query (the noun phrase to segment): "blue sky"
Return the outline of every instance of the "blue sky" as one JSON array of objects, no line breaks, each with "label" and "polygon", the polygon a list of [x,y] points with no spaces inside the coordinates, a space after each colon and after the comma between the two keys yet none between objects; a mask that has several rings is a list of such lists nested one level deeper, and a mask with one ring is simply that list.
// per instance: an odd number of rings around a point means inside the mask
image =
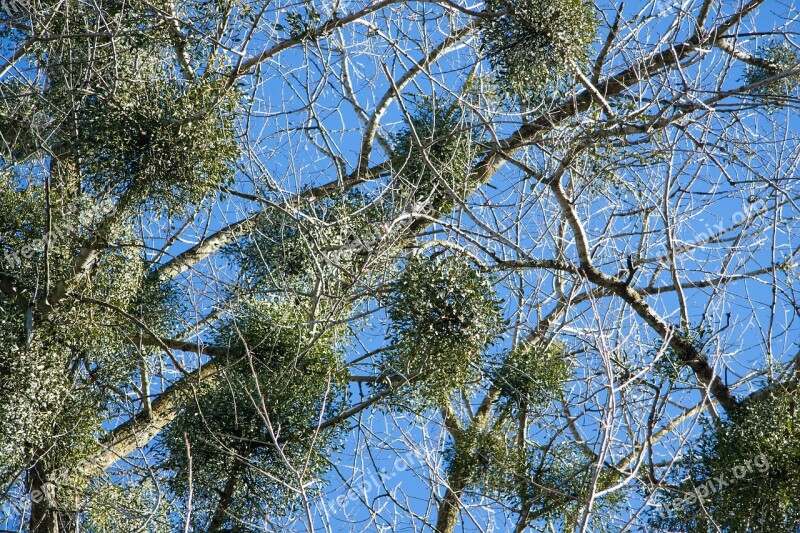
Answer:
[{"label": "blue sky", "polygon": [[[619,172],[619,183],[580,207],[592,243],[598,244],[595,259],[605,272],[614,273],[625,266],[625,254],[636,254],[639,241],[624,234],[641,226],[642,221],[616,214],[657,197],[666,175],[676,181],[672,206],[681,218],[675,237],[685,244],[695,243],[712,228],[728,227],[757,200],[781,207],[754,218],[751,231],[739,242],[727,241],[690,255],[680,263],[684,280],[702,281],[722,268],[727,272],[756,269],[795,248],[792,195],[751,176],[793,168],[798,120],[794,110],[777,110],[770,116],[745,115],[738,123],[724,115],[708,118],[714,132],[702,140],[727,146],[739,136],[743,146],[752,141],[758,151],[722,165],[738,182],[731,186],[719,169],[721,162],[698,154],[695,142],[682,137],[673,153],[660,164]],[[363,125],[335,86],[345,60],[336,50],[311,45],[282,53],[261,68],[245,87],[254,99],[246,142],[253,148],[260,167],[244,158],[236,189],[278,200],[337,178],[333,165],[319,148],[329,141],[351,170],[358,157]],[[421,419],[383,408],[364,412],[359,429],[349,432],[320,499],[311,507],[317,523],[333,531],[372,531],[389,522],[371,515],[367,505],[349,498],[359,496],[389,516],[408,506],[418,517],[435,516],[430,497],[431,477],[439,487],[446,437],[435,421],[420,428]],[[709,326],[713,331],[707,350],[719,357],[730,384],[749,375],[751,383],[735,391],[742,396],[757,382],[752,374],[763,369],[768,348],[779,359],[795,352],[798,332],[788,295],[776,294],[765,276],[717,288],[707,287],[685,291],[691,326]],[[483,221],[537,258],[553,257],[553,202],[509,164],[467,202]],[[367,110],[390,88],[383,67],[396,79],[423,53],[412,41],[430,37],[435,45],[444,26],[441,18],[412,15],[407,9],[391,22],[376,16],[373,27],[396,39],[398,50],[378,39],[375,46],[359,46],[347,57],[356,96]],[[593,390],[591,401],[600,407],[610,399],[597,373],[602,359],[590,344],[630,317],[619,303],[607,298],[580,304],[572,312],[560,335],[577,353],[576,375],[568,390],[577,398]],[[527,330],[554,304],[545,295],[555,280],[547,272],[533,271],[505,276],[496,286],[507,316]],[[404,91],[404,104],[411,110],[414,95],[458,91],[472,67],[473,50],[462,45]],[[197,214],[194,226],[170,250],[180,254],[199,236],[252,213],[258,206],[237,197],[215,202]],[[220,283],[236,277],[225,260],[214,260],[184,277],[200,314],[218,304]],[[632,38],[652,45],[665,33],[679,5],[658,0],[642,8],[653,15]],[[638,328],[627,338],[610,333],[608,343],[620,342],[631,363],[648,364],[658,339],[645,328]],[[377,312],[359,334],[363,349],[354,345],[347,354],[350,360],[386,343],[385,317]],[[505,528],[497,505],[470,506],[463,522],[465,530]],[[678,295],[666,293],[652,299],[654,308],[672,323],[680,323]],[[769,27],[783,22],[778,16],[785,8],[776,3],[765,8],[752,26]],[[590,444],[598,443],[600,419],[586,415],[576,422]],[[399,105],[391,105],[382,124],[387,135],[402,127],[404,112]],[[362,42],[370,28],[356,24],[336,37],[344,43]],[[552,169],[555,161],[544,149],[532,148],[529,161],[544,169]],[[499,137],[516,129],[521,117],[509,112],[496,122]],[[466,230],[482,233],[482,229],[462,212],[452,217]],[[658,88],[671,97],[679,91],[680,82],[674,74]],[[742,67],[733,67],[720,91],[741,83]],[[690,79],[701,79],[708,64],[700,60],[683,74]],[[776,273],[782,290],[791,291],[792,268],[787,274]],[[687,385],[683,406],[699,400],[701,394]],[[672,283],[668,270],[657,273],[652,286]],[[421,528],[422,518],[403,517],[407,530]],[[664,220],[655,214],[649,221],[651,230],[664,229]],[[662,416],[662,425],[682,409],[674,404]],[[660,255],[662,248],[646,243],[644,256]],[[676,442],[666,440],[659,452],[668,457]],[[382,161],[386,155],[378,146],[371,157],[374,164]],[[466,238],[443,231],[429,238],[445,236],[464,243]],[[370,390],[351,386],[354,402]],[[270,41],[260,34],[252,43],[251,51]],[[713,192],[714,205],[698,203],[698,198]],[[513,335],[509,333],[494,350],[508,348]],[[526,287],[522,304],[514,296],[521,283]],[[709,123],[688,126],[700,136]],[[489,236],[481,235],[486,246],[501,249]],[[0,41],[4,57],[11,51],[8,39]],[[630,4],[625,12],[638,13],[644,4]],[[315,116],[300,111],[313,100]],[[727,257],[732,244],[741,245],[741,252]],[[780,153],[773,141],[781,141],[790,148]],[[157,233],[151,244],[159,248],[164,236]],[[636,284],[646,286],[650,281],[641,272]],[[632,58],[619,55],[610,68]],[[290,527],[303,529],[302,515]],[[262,188],[253,187],[252,176],[262,180]],[[667,41],[685,39],[685,31]],[[612,5],[603,5],[604,12],[613,13]],[[666,135],[685,135],[676,129]],[[653,274],[652,264],[642,269]]]}]

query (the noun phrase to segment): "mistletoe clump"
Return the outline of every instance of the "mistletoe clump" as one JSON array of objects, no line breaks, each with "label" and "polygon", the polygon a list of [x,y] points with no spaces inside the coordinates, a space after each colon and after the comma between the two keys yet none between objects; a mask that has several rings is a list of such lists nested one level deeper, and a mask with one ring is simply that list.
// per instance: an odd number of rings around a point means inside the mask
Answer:
[{"label": "mistletoe clump", "polygon": [[0,407],[0,473],[14,471],[24,466],[31,447],[43,446],[61,397],[68,394],[69,384],[63,377],[63,353],[52,350],[42,350],[41,344],[34,339],[27,343],[24,318],[10,312],[6,301],[0,299],[0,373],[0,397],[4,400]]},{"label": "mistletoe clump", "polygon": [[[87,455],[99,452],[96,436],[101,424],[99,415],[107,397],[95,390],[72,370],[70,364],[73,349],[65,342],[51,342],[50,338],[58,335],[59,329],[48,323],[40,323],[30,330],[24,322],[3,308],[4,301],[0,301],[0,338],[0,397],[4,400],[0,406],[0,475],[7,475],[36,464],[41,471],[55,473],[61,477],[56,484],[55,496],[62,504],[73,500],[87,481],[82,473],[66,476],[64,472]],[[52,433],[58,434],[58,439],[52,440]],[[67,396],[71,401],[67,404],[63,403]]]},{"label": "mistletoe clump", "polygon": [[[577,528],[583,508],[580,503],[593,491],[606,489],[619,481],[619,475],[612,472],[602,472],[595,484],[592,460],[574,443],[552,443],[544,447],[528,441],[521,442],[513,421],[508,420],[490,427],[470,427],[458,433],[445,450],[444,454],[450,478],[461,480],[467,492],[474,496],[495,498],[511,506],[529,504],[531,515],[545,517],[550,521],[561,524],[562,532]],[[618,493],[611,493],[596,499],[598,507],[608,511],[618,506],[622,501]]]},{"label": "mistletoe clump", "polygon": [[392,165],[399,180],[400,195],[403,201],[413,201],[435,204],[452,201],[453,194],[463,199],[469,192],[468,175],[472,167],[472,162],[476,155],[475,135],[473,129],[468,123],[462,108],[454,103],[443,103],[433,98],[427,98],[418,103],[417,112],[410,121],[393,139]]},{"label": "mistletoe clump", "polygon": [[156,79],[122,84],[113,95],[97,95],[89,98],[79,117],[79,133],[75,142],[85,164],[84,172],[93,189],[119,196],[128,192],[157,208],[166,207],[179,212],[189,203],[195,203],[206,197],[217,186],[227,184],[233,179],[234,165],[239,153],[233,123],[237,100],[232,91],[224,89],[222,84],[210,83],[188,86],[178,80]]},{"label": "mistletoe clump", "polygon": [[[196,522],[208,522],[219,508],[226,510],[224,516],[257,517],[267,512],[278,514],[293,509],[298,500],[297,486],[319,479],[329,467],[328,457],[338,446],[339,425],[318,430],[318,421],[338,414],[344,399],[345,376],[335,331],[313,331],[300,308],[281,303],[258,301],[244,305],[236,319],[222,326],[219,341],[230,345],[229,361],[221,376],[199,388],[196,394],[186,398],[183,409],[162,436],[169,454],[163,466],[176,473],[171,482],[173,490],[184,496],[189,494],[190,460],[193,497],[197,508]],[[187,437],[191,448],[187,453]]]},{"label": "mistletoe clump", "polygon": [[507,407],[521,409],[531,408],[544,404],[555,397],[565,381],[570,378],[570,368],[569,361],[565,360],[564,349],[560,344],[554,343],[547,345],[536,343],[531,343],[512,350],[507,356],[503,364],[497,372],[495,381],[500,385],[501,397]]},{"label": "mistletoe clump", "polygon": [[[797,68],[800,57],[797,51],[784,42],[771,42],[756,53],[758,64],[748,65],[745,75],[745,79],[748,84],[758,83],[789,70]],[[766,84],[761,85],[753,89],[753,93],[762,96],[789,96],[800,84],[800,74],[794,74]]]},{"label": "mistletoe clump", "polygon": [[305,202],[295,210],[274,209],[265,216],[251,234],[226,248],[225,252],[241,270],[241,275],[248,289],[255,293],[279,294],[297,299],[305,299],[319,287],[324,294],[332,298],[341,297],[344,291],[371,281],[370,276],[364,273],[369,251],[374,253],[368,259],[380,261],[383,254],[375,253],[379,234],[376,229],[388,218],[389,210],[367,193],[354,189],[345,193]]},{"label": "mistletoe clump", "polygon": [[748,531],[795,532],[800,528],[800,415],[797,411],[798,392],[795,386],[774,386],[756,393],[746,399],[729,419],[708,430],[705,437],[700,440],[697,450],[690,454],[685,468],[676,483],[677,487],[663,498],[661,511],[654,520],[657,525],[666,529],[693,532],[709,531],[742,532]]},{"label": "mistletoe clump", "polygon": [[496,71],[501,84],[509,94],[523,97],[537,93],[547,85],[558,80],[569,71],[571,62],[578,65],[586,61],[589,48],[596,34],[597,21],[592,3],[581,0],[488,0],[487,13],[481,34],[482,48],[492,66]]},{"label": "mistletoe clump", "polygon": [[18,80],[11,80],[7,82],[0,82],[0,156],[4,161],[13,162],[18,162],[25,159],[36,151],[36,144],[45,126],[44,121],[44,115],[41,111],[41,95],[35,86],[26,84]]},{"label": "mistletoe clump", "polygon": [[398,374],[415,383],[423,398],[442,400],[453,390],[477,379],[480,373],[482,353],[498,336],[503,325],[500,305],[487,280],[464,259],[455,255],[437,258],[419,257],[410,259],[404,270],[393,284],[389,302],[390,333],[393,346],[385,362],[388,372]]},{"label": "mistletoe clump", "polygon": [[466,487],[473,491],[504,497],[515,497],[520,486],[528,477],[529,467],[527,450],[519,448],[514,440],[496,428],[483,428],[472,426],[463,431],[445,451],[444,456],[448,464],[448,470],[451,477],[464,480]]}]

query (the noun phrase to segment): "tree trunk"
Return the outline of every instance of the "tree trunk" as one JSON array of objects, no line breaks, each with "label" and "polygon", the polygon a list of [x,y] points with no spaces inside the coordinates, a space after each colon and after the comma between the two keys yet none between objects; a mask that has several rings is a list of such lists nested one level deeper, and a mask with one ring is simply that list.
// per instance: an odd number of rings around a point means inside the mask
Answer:
[{"label": "tree trunk", "polygon": [[77,513],[75,509],[66,509],[58,497],[58,486],[53,480],[53,475],[40,460],[28,471],[31,502],[31,513],[29,523],[29,533],[76,533],[78,529]]},{"label": "tree trunk", "polygon": [[209,528],[209,533],[216,533],[221,531],[227,517],[230,506],[232,504],[237,482],[244,469],[244,464],[235,458],[230,473],[211,522]]},{"label": "tree trunk", "polygon": [[453,533],[458,522],[459,514],[459,499],[464,487],[464,483],[462,479],[451,480],[450,486],[447,489],[444,497],[439,506],[437,520],[436,529],[437,533]]}]

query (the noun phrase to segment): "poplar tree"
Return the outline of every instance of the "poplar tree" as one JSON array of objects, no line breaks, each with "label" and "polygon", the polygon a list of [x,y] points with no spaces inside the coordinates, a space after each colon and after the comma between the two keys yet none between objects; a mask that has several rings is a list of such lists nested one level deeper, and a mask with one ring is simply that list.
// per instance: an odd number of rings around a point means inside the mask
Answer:
[{"label": "poplar tree", "polygon": [[797,110],[800,63],[796,7],[768,0],[659,2],[633,6],[582,0],[543,0],[319,2],[7,0],[0,9],[0,511],[4,529],[40,533],[147,531],[425,530],[430,531],[796,531],[800,524],[797,394],[799,300],[796,293],[798,170]]}]

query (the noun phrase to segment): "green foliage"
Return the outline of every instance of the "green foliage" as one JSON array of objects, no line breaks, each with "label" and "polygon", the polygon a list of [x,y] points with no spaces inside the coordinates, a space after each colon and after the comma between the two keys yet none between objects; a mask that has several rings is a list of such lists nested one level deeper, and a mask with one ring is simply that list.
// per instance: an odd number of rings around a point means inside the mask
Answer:
[{"label": "green foliage", "polygon": [[580,65],[586,62],[590,46],[596,35],[597,21],[592,3],[585,0],[489,0],[486,5],[487,13],[481,31],[481,47],[496,72],[501,85],[510,95],[519,97],[523,100],[540,94],[545,87],[556,82],[570,71],[570,62]]},{"label": "green foliage", "polygon": [[121,531],[135,531],[143,533],[166,533],[176,530],[170,527],[168,512],[169,508],[159,492],[158,487],[150,480],[144,479],[134,483],[122,484],[106,483],[95,481],[87,491],[83,529],[92,533],[115,533]]},{"label": "green foliage", "polygon": [[[309,201],[296,210],[290,211],[276,208],[263,217],[251,235],[225,249],[226,254],[240,267],[244,284],[249,290],[259,294],[277,294],[307,300],[316,290],[330,297],[341,296],[344,291],[369,283],[372,278],[363,272],[368,266],[372,270],[376,262],[388,259],[382,254],[376,253],[379,235],[375,229],[389,217],[388,209],[367,194],[356,190],[351,190],[344,194]],[[374,263],[365,264],[368,259]]]},{"label": "green foliage", "polygon": [[449,476],[454,479],[462,479],[470,490],[512,498],[518,496],[518,490],[528,477],[528,454],[526,449],[521,449],[502,431],[491,428],[480,428],[473,425],[459,434],[457,438],[444,452],[444,457],[448,465]]},{"label": "green foliage", "polygon": [[[477,428],[473,426],[460,433],[444,452],[450,479],[463,479],[467,491],[479,497],[487,496],[498,499],[512,506],[518,506],[525,502],[530,503],[530,516],[561,524],[560,531],[574,530],[581,516],[584,501],[593,484],[594,464],[576,443],[556,443],[543,447],[526,441],[523,447],[510,429],[514,425],[509,422],[497,424],[490,428]],[[595,500],[596,508],[607,511],[613,509],[621,502],[619,494],[611,493]],[[597,484],[599,490],[605,490],[618,480],[618,474],[605,471],[600,474]]]},{"label": "green foliage", "polygon": [[[26,455],[38,449],[47,449],[41,462],[60,468],[83,456],[96,445],[95,437],[112,388],[127,382],[137,359],[119,357],[126,339],[118,325],[123,322],[122,317],[111,309],[69,299],[62,301],[45,320],[40,320],[32,304],[27,313],[16,307],[17,302],[0,301],[5,313],[0,329],[4,341],[0,353],[0,419],[0,440],[8,447],[0,457],[14,463],[27,461]],[[90,282],[76,283],[75,288],[85,297],[91,297],[125,309],[139,289],[143,263],[133,255],[113,252],[98,259],[99,272]],[[34,254],[21,253],[20,265],[12,270],[32,286],[20,285],[20,296],[28,299],[34,294],[36,277],[43,271],[42,251],[36,245]],[[64,232],[62,242],[54,237],[51,243],[49,262],[51,274],[57,275],[68,269],[70,236]],[[59,434],[58,442],[47,442],[50,434]],[[29,235],[34,236],[40,228],[31,228]]]},{"label": "green foliage", "polygon": [[[48,232],[43,195],[36,187],[21,189],[5,175],[0,185],[0,271],[15,278],[19,299],[0,299],[2,314],[0,321],[0,399],[0,470],[23,468],[34,456],[54,472],[80,461],[97,448],[96,438],[101,429],[101,421],[112,405],[112,391],[126,388],[141,356],[130,343],[137,331],[114,307],[152,323],[155,331],[166,331],[167,308],[178,309],[162,291],[144,291],[145,265],[136,247],[110,248],[96,259],[94,276],[74,281],[70,286],[80,298],[105,302],[106,306],[70,297],[62,299],[44,319],[36,308],[35,294],[44,291],[44,279],[49,275],[50,290],[69,274],[75,251],[82,239],[83,222],[71,209],[80,210],[85,205],[77,200],[64,210],[51,210],[51,228]],[[148,298],[146,314],[135,305],[138,298]],[[77,480],[68,486],[76,489],[82,482]],[[127,236],[121,229],[118,236]]]},{"label": "green foliage", "polygon": [[286,25],[280,24],[276,25],[276,29],[287,32],[291,38],[304,40],[310,38],[314,30],[320,25],[321,19],[321,14],[317,11],[309,0],[306,0],[303,13],[299,12],[289,12],[286,16]]},{"label": "green foliage", "polygon": [[44,442],[44,437],[53,421],[53,415],[59,408],[61,397],[67,394],[70,385],[63,380],[62,353],[52,350],[40,351],[37,346],[26,346],[26,329],[23,316],[13,312],[13,308],[5,302],[0,302],[0,398],[4,400],[0,404],[0,471],[17,469],[25,463],[29,446],[41,446]]},{"label": "green foliage", "polygon": [[231,476],[235,476],[231,511],[237,516],[255,518],[266,513],[278,515],[293,509],[298,497],[296,486],[319,478],[329,468],[328,457],[336,449],[339,426],[316,431],[318,420],[339,413],[344,397],[345,372],[337,345],[339,336],[335,330],[315,331],[301,309],[282,303],[253,301],[243,305],[221,329],[218,341],[230,345],[228,366],[221,376],[198,387],[196,394],[187,398],[179,415],[161,435],[168,454],[162,466],[175,475],[170,481],[171,489],[184,498],[188,495],[189,463],[184,435],[188,436],[191,451],[194,500],[197,507],[195,516],[198,523],[208,520]]},{"label": "green foliage", "polygon": [[16,162],[24,159],[36,151],[41,142],[39,138],[44,130],[46,118],[39,108],[41,104],[41,97],[37,87],[24,83],[19,80],[11,80],[7,82],[0,82],[0,155],[9,162]]},{"label": "green foliage", "polygon": [[[28,268],[23,268],[23,262],[28,262],[34,255],[40,255],[42,248],[38,244],[43,244],[40,239],[44,234],[43,228],[45,224],[42,197],[37,191],[20,187],[14,181],[12,173],[4,171],[0,176],[0,266],[3,272],[19,272]],[[21,276],[23,280],[29,276]]]},{"label": "green foliage", "polygon": [[179,81],[158,79],[120,84],[112,95],[91,97],[80,113],[77,144],[90,190],[118,196],[129,191],[139,201],[158,207],[170,207],[175,211],[182,211],[187,202],[196,203],[214,190],[215,186],[229,183],[233,176],[233,165],[238,157],[233,120],[237,100],[232,92],[224,90],[224,82],[185,86]]},{"label": "green foliage", "polygon": [[556,342],[546,346],[536,343],[531,343],[516,348],[507,355],[502,365],[496,372],[494,382],[499,384],[502,401],[510,408],[535,408],[552,400],[562,388],[571,375],[570,364],[565,357],[564,347]]},{"label": "green foliage", "polygon": [[739,411],[715,427],[708,427],[695,450],[687,456],[685,470],[676,474],[677,488],[662,497],[663,509],[653,520],[656,525],[665,529],[699,533],[710,531],[734,532],[765,531],[780,533],[796,532],[800,526],[800,418],[797,412],[798,391],[795,385],[759,391],[742,403]]},{"label": "green foliage", "polygon": [[443,401],[453,390],[479,378],[483,351],[498,337],[503,326],[500,304],[487,279],[481,276],[464,258],[457,256],[440,256],[435,258],[417,257],[409,259],[404,270],[392,284],[392,292],[387,303],[393,349],[386,355],[384,364],[388,372],[399,374],[414,382],[421,399]]},{"label": "green foliage", "polygon": [[[773,41],[762,48],[756,53],[756,57],[771,66],[762,66],[748,65],[745,74],[745,81],[749,84],[757,83],[791,69],[797,68],[800,61],[800,56],[796,50],[787,43]],[[753,89],[753,93],[760,96],[790,96],[800,84],[800,74],[794,74]]]},{"label": "green foliage", "polygon": [[415,201],[436,204],[443,201],[452,206],[452,198],[448,189],[463,199],[470,190],[467,178],[476,154],[475,133],[469,123],[462,108],[455,103],[444,103],[432,97],[422,99],[416,103],[416,112],[405,127],[393,137],[392,165],[399,180],[400,192],[400,202]]},{"label": "green foliage", "polygon": [[[48,325],[38,325],[30,337],[26,337],[27,329],[22,321],[4,313],[0,323],[0,339],[3,343],[0,353],[0,426],[0,472],[13,472],[30,467],[34,460],[46,472],[60,472],[73,466],[84,458],[100,451],[94,436],[100,425],[104,399],[98,391],[85,383],[78,374],[78,362],[71,367],[72,357],[70,346],[50,339],[57,338],[57,330]],[[57,496],[60,501],[74,501],[87,481],[83,476],[72,476],[59,482]],[[55,441],[52,435],[59,435]]]},{"label": "green foliage", "polygon": [[[45,320],[38,320],[32,313],[28,328],[24,316],[13,312],[13,307],[7,305],[8,314],[0,325],[3,347],[0,354],[0,440],[4,443],[0,455],[0,469],[25,467],[33,457],[50,472],[60,472],[79,463],[99,450],[96,438],[101,431],[102,421],[112,405],[112,391],[127,388],[142,356],[130,342],[138,332],[115,309],[90,303],[64,299]],[[76,286],[84,298],[93,298],[134,314],[136,297],[148,295],[140,292],[145,264],[130,254],[110,253],[99,259],[97,275],[90,281]],[[156,331],[164,331],[158,320],[167,312],[157,306],[169,299],[152,296],[145,321],[152,321]],[[77,477],[59,486],[58,497],[70,502],[72,491],[78,491],[87,480]]]},{"label": "green foliage", "polygon": [[[0,272],[13,281],[16,297],[0,296],[0,473],[18,472],[34,463],[49,476],[55,476],[99,453],[98,436],[104,433],[103,423],[120,412],[119,396],[129,392],[141,359],[154,351],[132,342],[142,332],[125,314],[135,316],[156,333],[167,334],[177,328],[174,288],[147,283],[147,266],[141,255],[141,238],[130,229],[135,207],[167,208],[173,214],[213,193],[215,186],[230,181],[238,151],[233,122],[239,94],[208,76],[201,82],[179,81],[163,60],[165,51],[174,56],[170,40],[163,40],[165,28],[142,15],[142,4],[105,3],[101,6],[70,2],[45,6],[48,27],[58,38],[31,41],[28,54],[0,85],[0,157],[9,168],[0,174]],[[55,497],[70,510],[83,499],[88,478],[75,474],[58,482]],[[73,268],[78,250],[85,250],[88,242],[99,249],[90,270],[76,277]],[[63,298],[51,308],[42,305],[45,298],[63,288]],[[115,33],[123,22],[132,24],[105,46],[104,30]],[[97,29],[96,37],[79,37],[83,27]],[[21,78],[40,67],[34,82]],[[114,222],[98,224],[105,217]],[[106,530],[121,530],[110,524]],[[124,405],[126,417],[131,405]]]},{"label": "green foliage", "polygon": [[[560,524],[555,530],[564,531],[573,531],[578,527],[584,510],[585,502],[593,487],[596,465],[594,456],[587,455],[586,451],[578,444],[573,442],[562,442],[546,447],[531,447],[529,463],[532,467],[528,483],[525,489],[525,497],[533,502],[532,514],[544,517],[550,522]],[[619,492],[612,492],[595,499],[595,513],[590,522],[592,531],[610,531],[604,527],[604,515],[614,512],[624,501]],[[603,468],[597,479],[596,491],[606,490],[619,480],[620,474]]]}]

